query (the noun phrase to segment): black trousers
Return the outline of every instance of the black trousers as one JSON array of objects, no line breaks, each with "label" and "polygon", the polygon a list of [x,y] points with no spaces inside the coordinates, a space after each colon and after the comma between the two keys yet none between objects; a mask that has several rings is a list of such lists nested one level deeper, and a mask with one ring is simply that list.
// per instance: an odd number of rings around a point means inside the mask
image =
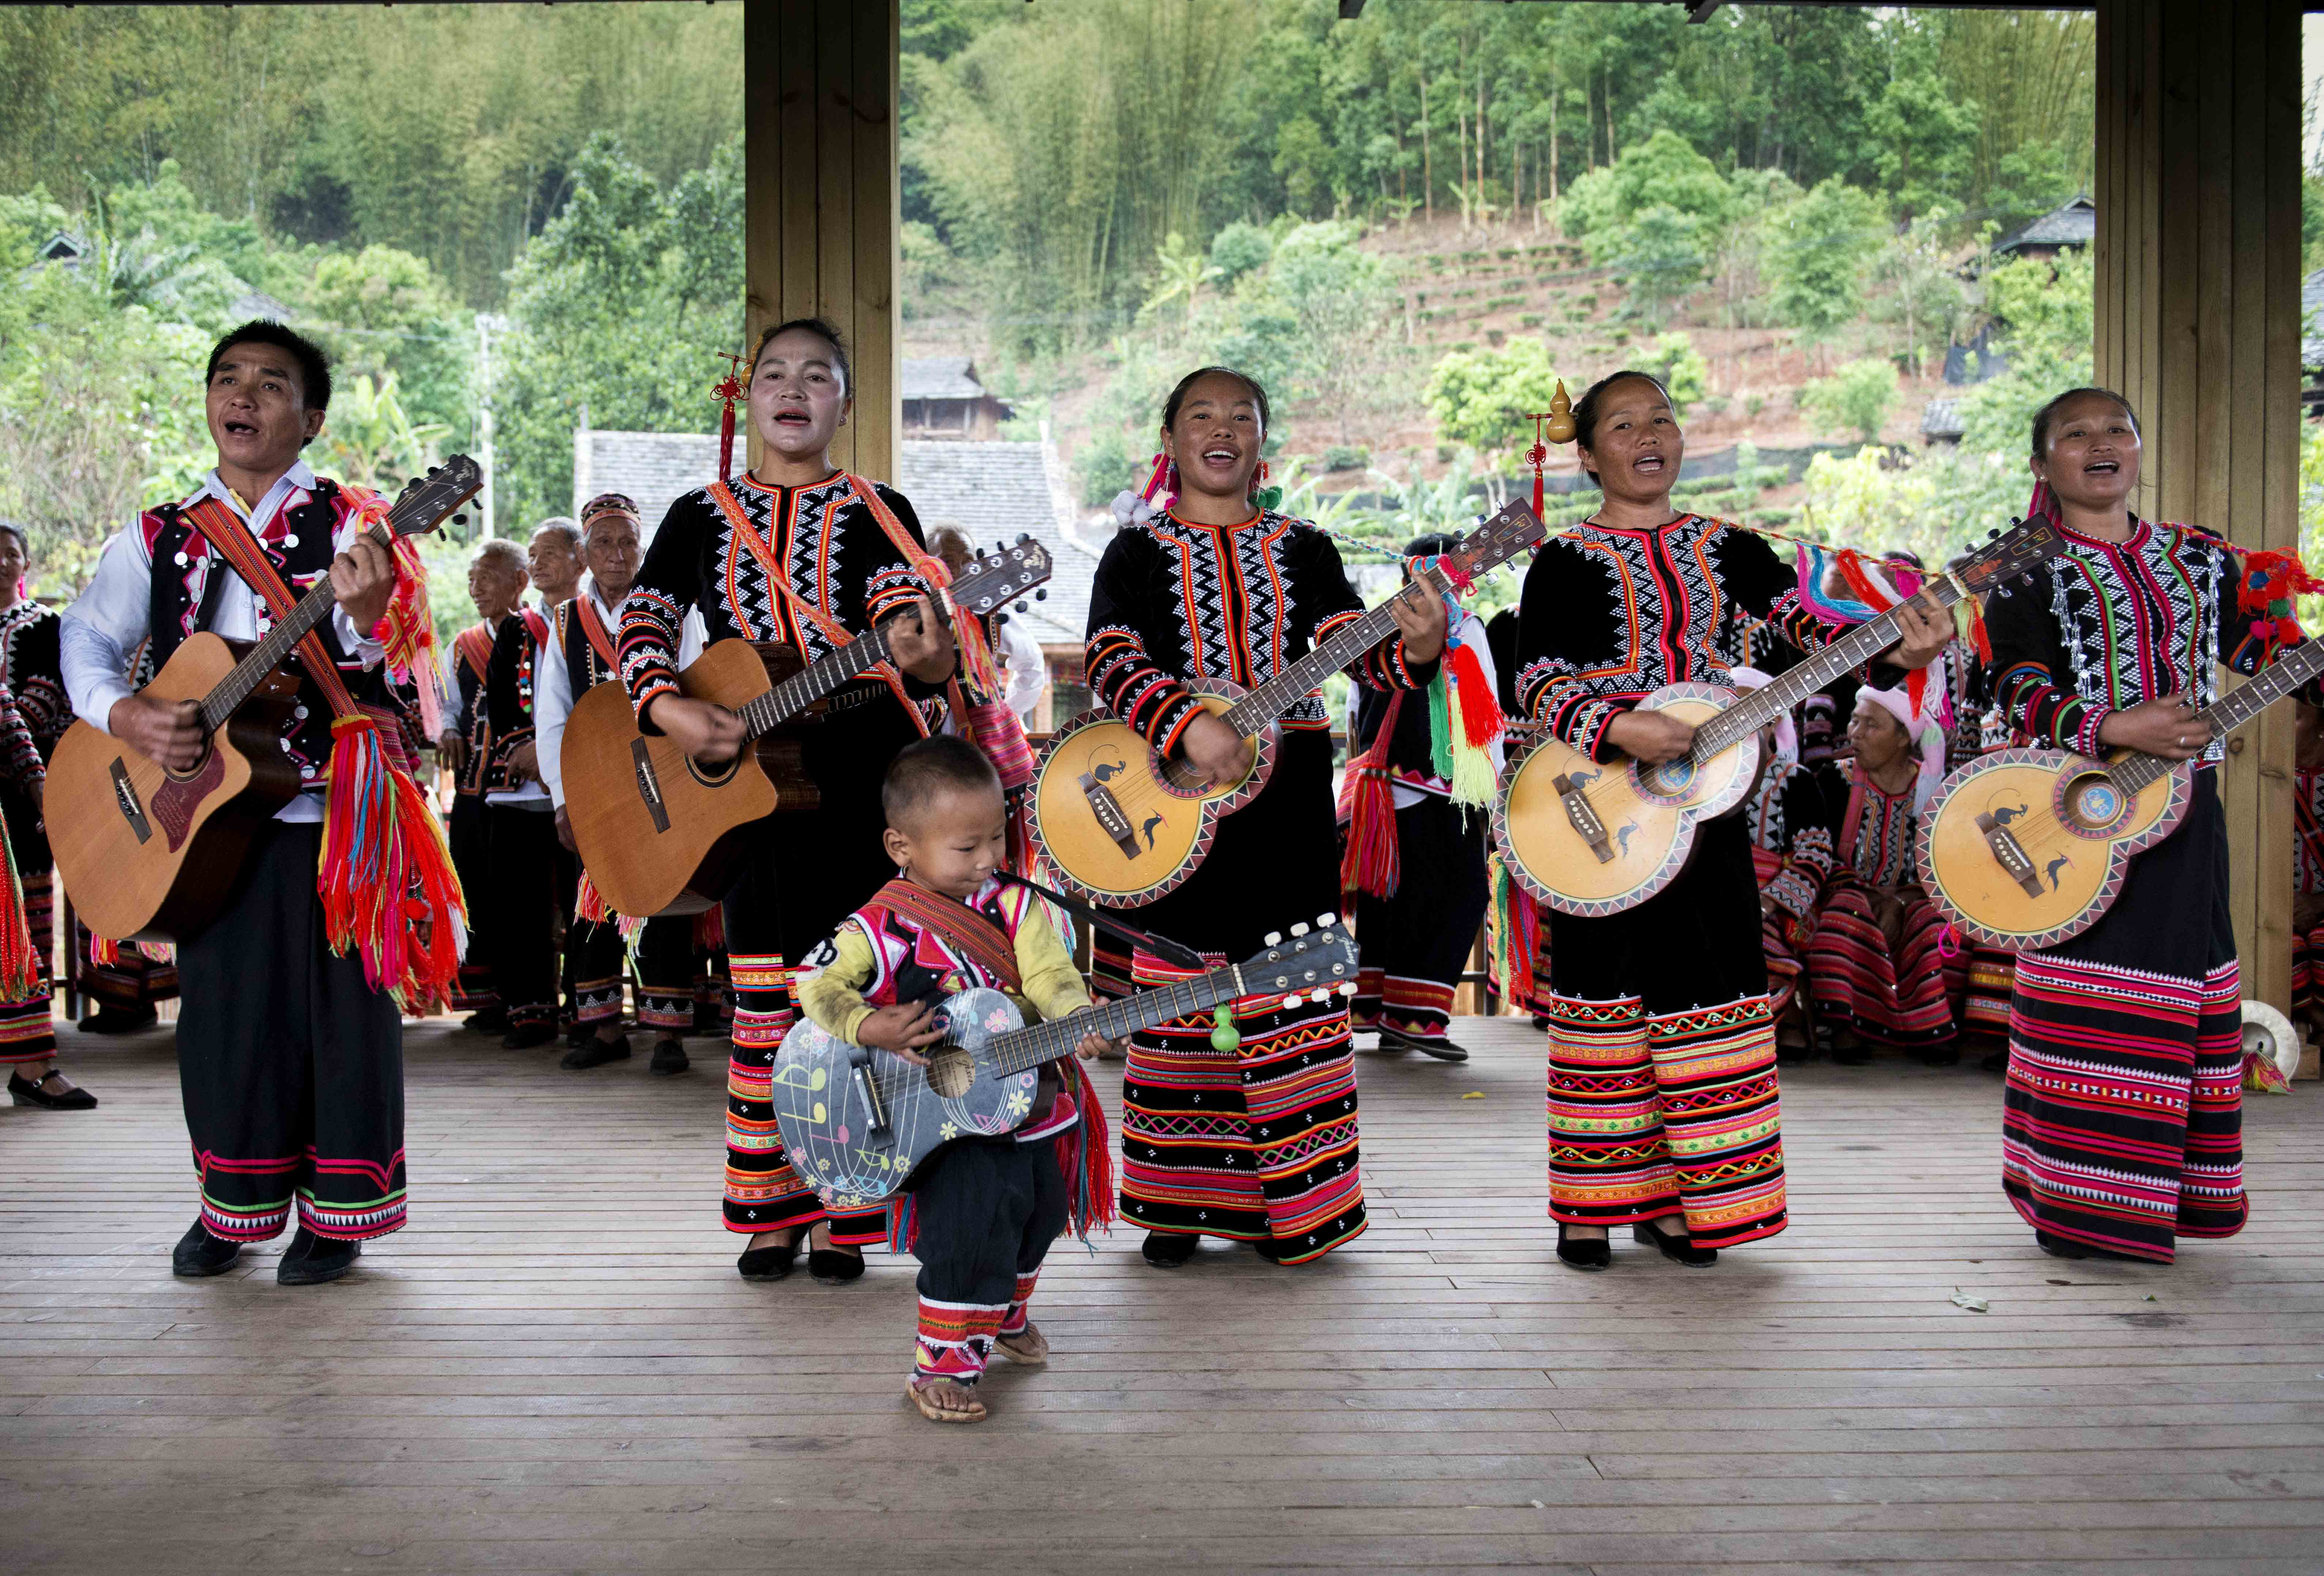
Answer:
[{"label": "black trousers", "polygon": [[325,1237],[356,1240],[384,1235],[404,1224],[406,1205],[401,1018],[394,1000],[366,983],[361,956],[331,954],[316,884],[323,827],[276,822],[258,837],[246,858],[241,889],[217,919],[178,945],[181,1001],[176,1033],[183,1103],[200,1186],[202,1222],[217,1236],[248,1242],[281,1233],[295,1203],[300,1224]]},{"label": "black trousers", "polygon": [[552,815],[545,811],[487,804],[483,810],[493,892],[489,907],[492,929],[481,938],[493,970],[493,984],[512,1028],[555,1022],[559,970],[557,943],[556,856],[559,851]]},{"label": "black trousers", "polygon": [[459,971],[458,985],[451,1006],[457,1011],[480,1011],[499,1005],[493,988],[488,939],[499,931],[493,914],[494,886],[490,870],[483,799],[480,795],[456,794],[447,827],[448,848],[467,903],[471,942]]},{"label": "black trousers", "polygon": [[1068,1222],[1065,1186],[1052,1139],[1030,1142],[974,1141],[954,1144],[934,1157],[912,1191],[919,1308],[914,1372],[919,1378],[973,1383],[981,1374],[994,1338],[1020,1332],[1045,1255]]}]

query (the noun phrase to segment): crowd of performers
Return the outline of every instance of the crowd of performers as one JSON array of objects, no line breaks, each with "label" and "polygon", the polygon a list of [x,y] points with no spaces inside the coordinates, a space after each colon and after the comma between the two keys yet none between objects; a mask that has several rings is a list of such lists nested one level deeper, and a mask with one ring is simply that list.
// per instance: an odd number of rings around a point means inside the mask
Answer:
[{"label": "crowd of performers", "polygon": [[[61,619],[17,594],[29,544],[0,530],[0,809],[38,954],[51,922],[41,764],[75,714],[179,771],[201,759],[198,712],[140,689],[194,631],[254,638],[327,575],[338,608],[297,659],[300,704],[281,742],[308,786],[258,840],[224,916],[169,950],[82,945],[98,1028],[138,1027],[171,990],[200,1211],[172,1256],[177,1274],[212,1275],[294,1222],[282,1283],[331,1280],[405,1217],[401,1013],[449,1002],[512,1050],[558,1040],[572,1072],[626,1059],[625,978],[658,1074],[684,1073],[691,1034],[728,1041],[724,1214],[745,1279],[855,1280],[868,1244],[909,1247],[922,1263],[908,1397],[933,1421],[982,1418],[975,1381],[992,1351],[1038,1363],[1047,1348],[1026,1310],[1050,1242],[1120,1211],[1154,1267],[1185,1266],[1210,1236],[1288,1267],[1319,1259],[1366,1229],[1353,1035],[1450,1061],[1452,999],[1481,917],[1493,911],[1499,990],[1546,1030],[1549,1210],[1567,1266],[1607,1268],[1615,1228],[1693,1267],[1787,1224],[1778,1064],[1818,1054],[1858,1063],[1885,1046],[1941,1063],[1975,1030],[2006,1037],[2003,1185],[2047,1252],[2170,1261],[2178,1236],[2228,1236],[2242,1225],[2236,978],[2213,740],[2191,710],[2211,699],[2215,659],[2251,668],[2233,549],[2212,534],[2132,514],[2141,439],[2127,403],[2100,390],[2062,394],[2033,424],[2031,467],[2068,547],[2031,585],[1989,603],[1990,662],[1969,660],[1952,620],[1913,600],[1917,565],[1782,558],[1764,535],[1673,505],[1685,445],[1666,391],[1637,372],[1603,378],[1574,407],[1581,458],[1603,502],[1534,552],[1517,610],[1488,625],[1445,596],[1397,600],[1396,633],[1356,661],[1351,753],[1335,810],[1331,719],[1317,692],[1286,714],[1274,773],[1184,882],[1122,918],[1162,948],[1099,937],[1092,982],[1102,995],[1168,983],[1252,952],[1287,920],[1351,908],[1363,955],[1355,999],[1249,999],[1079,1051],[1126,1054],[1116,1193],[1105,1113],[1076,1062],[1060,1064],[1018,1133],[946,1149],[897,1208],[828,1209],[783,1150],[769,1099],[779,1046],[803,1015],[843,1039],[918,1056],[943,994],[984,984],[1053,1018],[1092,1000],[1067,953],[1067,917],[1015,878],[1032,864],[1013,802],[1032,771],[1019,714],[1036,660],[995,630],[934,615],[965,541],[930,541],[904,495],[831,464],[852,382],[837,334],[804,319],[760,338],[743,390],[761,461],[679,498],[653,533],[618,494],[474,554],[468,588],[479,617],[433,670],[417,557],[367,537],[378,502],[313,474],[299,456],[325,421],[330,372],[318,348],[275,324],[238,328],[211,355],[205,398],[219,463],[193,497],[140,515]],[[1245,746],[1188,683],[1261,684],[1363,612],[1333,539],[1261,493],[1268,397],[1243,373],[1206,367],[1179,382],[1158,413],[1162,456],[1095,571],[1085,660],[1098,703],[1209,779],[1240,777]],[[681,693],[678,671],[710,641],[784,642],[810,661],[878,627],[893,653],[803,733],[813,820],[753,826],[741,882],[710,916],[636,923],[609,910],[574,857],[558,748],[577,696],[618,682],[643,728],[715,766],[747,744],[735,714]],[[1489,857],[1484,813],[1500,762],[1497,711],[1602,760],[1676,757],[1691,730],[1635,702],[1683,680],[1754,686],[1893,604],[1901,642],[1776,729],[1746,814],[1705,824],[1690,865],[1646,904],[1599,918],[1534,911]],[[1916,811],[1950,758],[2005,740],[2201,759],[2189,825],[2136,864],[2111,913],[2071,943],[2013,960],[1959,947],[1915,881]],[[54,1066],[45,977],[0,1008],[0,1051],[20,1102],[92,1105]],[[359,819],[410,897],[365,909],[350,889]],[[447,840],[411,783],[423,743],[456,779]],[[2324,888],[2312,778],[2302,807],[2303,931]]]}]

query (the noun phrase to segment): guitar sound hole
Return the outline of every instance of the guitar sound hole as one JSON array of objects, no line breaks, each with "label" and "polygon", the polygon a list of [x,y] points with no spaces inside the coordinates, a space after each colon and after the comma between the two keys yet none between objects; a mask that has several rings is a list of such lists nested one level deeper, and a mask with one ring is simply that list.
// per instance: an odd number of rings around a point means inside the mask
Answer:
[{"label": "guitar sound hole", "polygon": [[684,758],[687,773],[705,787],[715,788],[723,786],[733,778],[751,746],[746,743],[743,750],[724,764],[716,768],[706,767],[688,756]]},{"label": "guitar sound hole", "polygon": [[945,1046],[934,1049],[930,1055],[930,1064],[926,1070],[928,1083],[937,1095],[944,1098],[958,1098],[965,1094],[974,1082],[974,1063],[969,1053],[955,1046]]}]

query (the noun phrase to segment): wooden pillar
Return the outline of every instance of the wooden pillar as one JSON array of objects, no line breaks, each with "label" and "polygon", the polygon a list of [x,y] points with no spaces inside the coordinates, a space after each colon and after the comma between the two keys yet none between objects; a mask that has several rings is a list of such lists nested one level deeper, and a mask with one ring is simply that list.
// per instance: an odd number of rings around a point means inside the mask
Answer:
[{"label": "wooden pillar", "polygon": [[[2251,548],[2298,546],[2301,77],[2300,0],[2100,0],[2097,7],[2096,207],[2096,377],[2132,399],[2144,421],[2144,465],[2137,508],[2151,518],[2200,523]],[[2288,1010],[2291,999],[2293,721],[2290,706],[2276,706],[2231,737],[2222,782],[2231,849],[2232,900],[2246,994]]]},{"label": "wooden pillar", "polygon": [[898,97],[899,61],[899,0],[745,0],[747,344],[767,325],[801,316],[820,315],[840,329],[853,364],[854,410],[834,446],[834,459],[844,468],[886,481],[895,477],[899,408]]}]

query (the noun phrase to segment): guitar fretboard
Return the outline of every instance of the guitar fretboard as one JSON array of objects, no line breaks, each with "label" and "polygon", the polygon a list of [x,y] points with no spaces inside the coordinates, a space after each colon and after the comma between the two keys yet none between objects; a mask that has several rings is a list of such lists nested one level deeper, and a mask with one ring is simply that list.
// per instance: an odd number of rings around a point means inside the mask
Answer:
[{"label": "guitar fretboard", "polygon": [[1442,595],[1448,585],[1441,570],[1433,565],[1407,585],[1250,692],[1227,710],[1224,718],[1244,739],[1257,734],[1333,673],[1341,671],[1386,639],[1396,628],[1393,608],[1399,601],[1410,602],[1424,585]]},{"label": "guitar fretboard", "polygon": [[1008,1076],[1070,1055],[1083,1037],[1093,1032],[1111,1040],[1153,1023],[1204,1011],[1241,993],[1240,970],[1231,967],[1053,1020],[1034,1025],[997,1037],[987,1048],[996,1075]]},{"label": "guitar fretboard", "polygon": [[[2324,669],[2324,642],[2310,641],[2296,648],[2198,714],[2214,737],[2224,736]],[[2123,792],[2131,796],[2171,771],[2177,763],[2168,758],[2135,751],[2108,767],[2105,775]]]},{"label": "guitar fretboard", "polygon": [[736,709],[746,725],[746,737],[756,739],[886,661],[891,653],[885,631],[874,631],[838,649]]},{"label": "guitar fretboard", "polygon": [[[1738,702],[1697,730],[1687,758],[1699,765],[1749,735],[1838,677],[1858,668],[1899,641],[1897,609],[1892,608],[1806,657],[1799,665]],[[1961,593],[1949,577],[1938,576],[1930,580],[1927,589],[1943,609],[1958,601]]]},{"label": "guitar fretboard", "polygon": [[[214,733],[289,656],[298,641],[326,620],[336,603],[336,594],[327,575],[317,582],[283,619],[202,699],[200,712],[203,733]],[[391,529],[377,525],[369,531],[372,539],[384,548],[394,540]]]}]

